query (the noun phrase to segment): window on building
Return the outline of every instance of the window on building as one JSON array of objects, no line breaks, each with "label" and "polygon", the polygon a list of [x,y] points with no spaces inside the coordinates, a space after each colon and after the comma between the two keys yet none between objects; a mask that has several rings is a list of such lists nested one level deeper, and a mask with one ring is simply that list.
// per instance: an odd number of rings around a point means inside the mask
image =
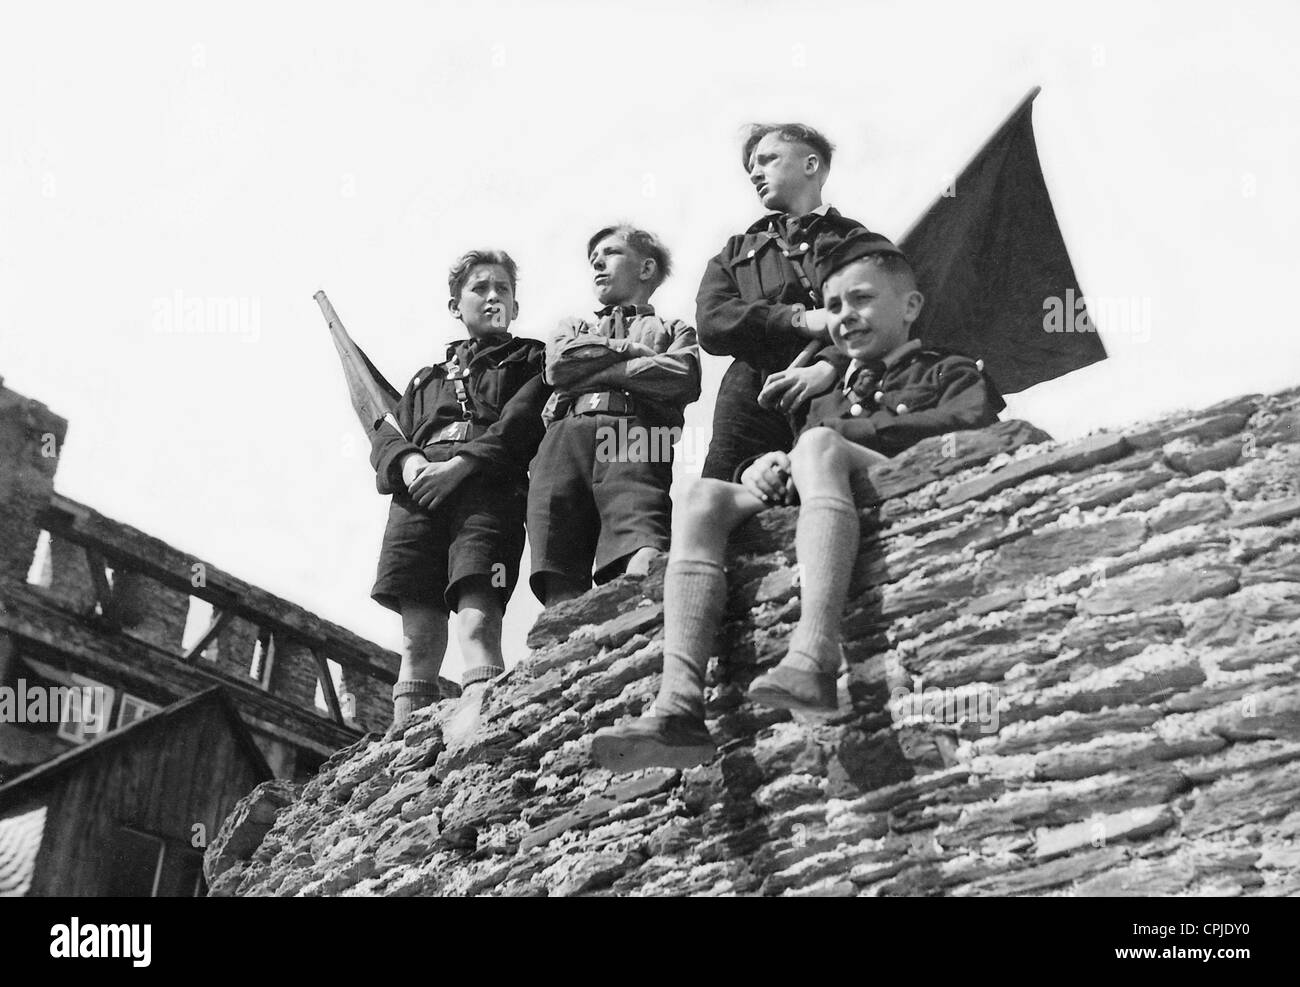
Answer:
[{"label": "window on building", "polygon": [[51,549],[51,537],[49,531],[41,530],[31,566],[27,575],[28,584],[48,589],[52,586],[53,569]]},{"label": "window on building", "polygon": [[[211,625],[214,617],[214,608],[210,602],[191,596],[189,600],[189,607],[185,629],[182,638],[182,651],[186,653],[200,641]],[[213,639],[201,654],[201,658],[216,663],[219,655],[219,637]]]},{"label": "window on building", "polygon": [[[339,663],[331,659],[327,659],[327,665],[334,688],[336,696],[340,695],[343,689],[343,669]],[[325,713],[329,713],[329,706],[325,694],[324,688],[318,676],[314,703],[317,710]]]},{"label": "window on building", "polygon": [[186,844],[124,826],[119,829],[114,848],[114,863],[106,895],[117,897],[197,897],[206,893],[201,870],[203,856]]},{"label": "window on building", "polygon": [[98,681],[76,673],[69,673],[67,677],[66,690],[61,693],[58,734],[61,739],[80,744],[104,736],[110,728],[112,710],[115,697],[115,690]]},{"label": "window on building", "polygon": [[159,711],[162,707],[126,693],[124,693],[119,708],[116,724],[116,728],[120,729]]},{"label": "window on building", "polygon": [[268,685],[271,671],[273,666],[275,651],[275,645],[274,634],[269,630],[261,629],[255,644],[249,672],[249,676],[265,689]]}]

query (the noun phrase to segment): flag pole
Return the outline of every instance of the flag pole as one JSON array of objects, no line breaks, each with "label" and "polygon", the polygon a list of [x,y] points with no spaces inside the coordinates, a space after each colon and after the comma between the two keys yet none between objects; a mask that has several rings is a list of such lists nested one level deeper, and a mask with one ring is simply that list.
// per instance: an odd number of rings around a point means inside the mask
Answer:
[{"label": "flag pole", "polygon": [[372,377],[371,372],[378,373],[348,334],[332,304],[322,289],[313,295],[324,316],[343,367],[354,409],[364,425],[374,429],[380,422],[386,423],[404,439],[407,439],[392,413],[392,399]]}]

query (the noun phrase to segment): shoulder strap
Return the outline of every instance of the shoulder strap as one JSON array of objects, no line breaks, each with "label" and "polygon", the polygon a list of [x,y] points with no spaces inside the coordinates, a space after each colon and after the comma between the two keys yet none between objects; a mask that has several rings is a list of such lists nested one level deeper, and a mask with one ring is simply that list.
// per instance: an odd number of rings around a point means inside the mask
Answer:
[{"label": "shoulder strap", "polygon": [[793,250],[781,232],[771,232],[773,238],[785,257],[790,261],[803,288],[807,291],[814,306],[821,306],[820,294],[815,287],[804,264],[808,252],[806,248],[800,251]]}]

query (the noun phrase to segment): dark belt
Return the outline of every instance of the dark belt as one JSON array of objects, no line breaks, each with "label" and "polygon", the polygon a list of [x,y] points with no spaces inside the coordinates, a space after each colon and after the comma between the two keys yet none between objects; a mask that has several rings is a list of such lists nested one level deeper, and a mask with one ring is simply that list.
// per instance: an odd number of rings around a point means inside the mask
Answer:
[{"label": "dark belt", "polygon": [[486,432],[488,427],[472,421],[456,421],[445,426],[424,442],[426,446],[449,443],[470,441],[479,437]]},{"label": "dark belt", "polygon": [[633,415],[637,413],[636,404],[631,396],[623,392],[615,391],[582,394],[575,396],[567,415],[578,416],[601,413],[612,415]]}]

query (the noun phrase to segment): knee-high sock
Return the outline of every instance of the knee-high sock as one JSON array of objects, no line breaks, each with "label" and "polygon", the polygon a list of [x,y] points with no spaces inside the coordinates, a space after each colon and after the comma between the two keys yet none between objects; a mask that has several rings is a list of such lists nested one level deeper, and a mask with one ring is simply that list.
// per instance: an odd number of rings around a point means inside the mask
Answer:
[{"label": "knee-high sock", "polygon": [[658,715],[685,715],[702,718],[704,710],[704,682],[707,660],[713,649],[726,599],[726,581],[722,566],[713,562],[687,559],[670,562],[666,569],[664,583],[665,636],[663,676],[660,691],[651,711]]},{"label": "knee-high sock", "polygon": [[815,672],[836,673],[839,667],[841,622],[854,562],[859,550],[860,524],[857,509],[852,500],[834,496],[815,496],[802,501],[796,529],[796,550],[802,573],[801,598],[801,618],[791,637],[789,651],[784,661],[787,666]]}]

